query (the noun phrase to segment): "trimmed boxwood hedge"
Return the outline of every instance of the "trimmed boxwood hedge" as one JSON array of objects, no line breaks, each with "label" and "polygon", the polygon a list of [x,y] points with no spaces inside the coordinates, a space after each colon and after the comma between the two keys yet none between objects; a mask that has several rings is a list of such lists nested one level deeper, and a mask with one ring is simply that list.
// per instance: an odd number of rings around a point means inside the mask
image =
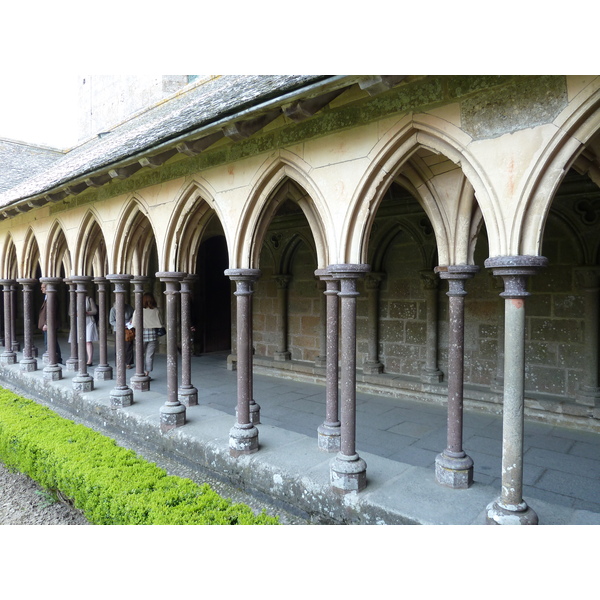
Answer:
[{"label": "trimmed boxwood hedge", "polygon": [[248,505],[234,503],[221,497],[206,484],[199,485],[188,479],[168,475],[166,471],[136,455],[133,451],[118,446],[114,440],[56,414],[48,408],[0,388],[0,458],[7,467],[23,472],[51,492],[57,491],[73,501],[75,507],[81,509],[90,523],[110,525],[138,525],[278,524],[279,519],[262,513],[256,516]]}]

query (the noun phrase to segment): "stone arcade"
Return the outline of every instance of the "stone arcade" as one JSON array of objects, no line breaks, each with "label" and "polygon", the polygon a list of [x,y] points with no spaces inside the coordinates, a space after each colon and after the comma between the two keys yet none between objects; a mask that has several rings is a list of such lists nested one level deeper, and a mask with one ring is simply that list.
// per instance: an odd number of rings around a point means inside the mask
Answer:
[{"label": "stone arcade", "polygon": [[[356,389],[444,404],[448,410],[448,446],[439,448],[434,474],[440,485],[464,490],[473,484],[473,463],[462,437],[464,405],[503,413],[501,490],[487,509],[488,523],[537,524],[536,510],[523,499],[523,434],[526,417],[600,432],[599,336],[600,166],[600,76],[219,76],[192,81],[174,95],[68,151],[32,153],[28,175],[2,174],[0,193],[0,275],[3,288],[3,365],[16,364],[22,338],[21,370],[43,369],[47,386],[63,377],[55,346],[58,333],[76,327],[65,369],[78,370],[73,391],[92,391],[97,380],[116,379],[110,403],[121,412],[153,385],[143,372],[139,337],[135,347],[137,372],[127,379],[123,314],[125,301],[140,309],[142,292],[151,291],[162,301],[169,390],[159,418],[162,432],[186,426],[186,410],[202,402],[201,387],[190,368],[189,353],[220,352],[237,376],[237,410],[228,441],[232,458],[259,451],[260,398],[254,396],[253,371],[324,383],[325,410],[314,436],[320,450],[331,455],[330,485],[340,494],[359,493],[366,488],[368,467],[356,446]],[[100,309],[100,360],[95,369],[86,366],[84,309],[86,293],[95,295]],[[34,340],[41,282],[46,283],[48,323],[46,356],[39,366]],[[107,312],[115,302],[118,326],[114,340],[106,326]],[[107,364],[106,344],[116,343],[116,365]],[[9,154],[20,144],[4,140],[0,152]]]}]

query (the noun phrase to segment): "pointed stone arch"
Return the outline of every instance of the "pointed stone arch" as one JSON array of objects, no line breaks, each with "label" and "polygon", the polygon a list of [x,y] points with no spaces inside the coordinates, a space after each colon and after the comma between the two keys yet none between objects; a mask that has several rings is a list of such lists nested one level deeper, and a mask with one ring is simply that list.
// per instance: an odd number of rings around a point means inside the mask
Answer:
[{"label": "pointed stone arch", "polygon": [[134,196],[126,203],[120,216],[115,239],[115,253],[113,257],[113,272],[118,273],[126,273],[136,275],[147,275],[151,253],[156,250],[156,244],[155,231],[149,218],[147,208],[140,198]]},{"label": "pointed stone arch", "polygon": [[[394,180],[409,182],[433,226],[440,251],[440,261],[454,264],[472,262],[473,250],[472,241],[484,218],[492,229],[502,227],[502,223],[493,220],[491,208],[495,201],[490,187],[486,182],[485,177],[468,148],[472,138],[448,122],[431,115],[409,115],[397,124],[393,132],[387,135],[373,150],[369,168],[365,173],[350,204],[350,208],[344,227],[341,254],[346,263],[364,263],[367,259],[369,236],[377,210],[387,190]],[[447,211],[439,190],[444,188],[433,181],[437,176],[423,159],[423,152],[440,157],[453,165],[448,171],[455,179],[454,186],[462,186],[458,193],[458,202],[451,215]],[[459,229],[468,223],[467,232]]]},{"label": "pointed stone arch", "polygon": [[108,267],[107,248],[103,232],[98,222],[98,216],[91,210],[86,213],[81,223],[75,251],[75,263],[78,274],[98,277],[105,276],[108,271]]},{"label": "pointed stone arch", "polygon": [[328,225],[329,219],[324,217],[326,211],[317,189],[306,175],[287,159],[283,160],[279,157],[263,174],[255,184],[243,215],[236,239],[235,250],[235,260],[240,267],[257,268],[261,250],[264,244],[266,233],[272,220],[280,205],[287,200],[291,200],[299,206],[307,220],[314,239],[319,269],[326,266],[329,260],[329,250],[326,233],[332,229]]},{"label": "pointed stone arch", "polygon": [[32,228],[30,226],[26,233],[21,265],[21,273],[24,278],[35,278],[38,271],[38,268],[41,273],[41,260],[39,247],[36,236]]},{"label": "pointed stone arch", "polygon": [[213,220],[217,218],[227,238],[227,233],[220,210],[214,201],[214,195],[206,187],[195,181],[187,186],[177,202],[167,230],[167,239],[172,240],[165,248],[165,263],[167,270],[179,271],[189,273],[195,273],[195,263],[199,248],[205,238],[205,233],[214,224]]},{"label": "pointed stone arch", "polygon": [[16,248],[12,236],[9,231],[4,242],[2,268],[3,277],[6,279],[17,279],[19,271]]},{"label": "pointed stone arch", "polygon": [[43,274],[47,277],[61,277],[61,266],[63,274],[70,275],[73,271],[73,263],[64,230],[59,220],[55,220],[51,226],[47,241],[44,265]]},{"label": "pointed stone arch", "polygon": [[596,164],[591,164],[585,154],[586,147],[592,140],[600,138],[600,89],[596,89],[575,108],[571,104],[555,122],[557,129],[555,134],[541,154],[522,194],[517,209],[511,245],[518,249],[518,254],[531,255],[538,255],[541,251],[544,229],[551,205],[560,186],[570,167],[575,167],[577,171],[589,172],[593,170],[591,176],[600,187],[600,154],[596,154]]}]

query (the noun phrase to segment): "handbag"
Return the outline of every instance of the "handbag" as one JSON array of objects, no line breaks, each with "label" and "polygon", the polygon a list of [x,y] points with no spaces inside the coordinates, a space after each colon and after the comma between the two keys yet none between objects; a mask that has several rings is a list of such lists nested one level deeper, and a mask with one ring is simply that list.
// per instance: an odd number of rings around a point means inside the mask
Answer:
[{"label": "handbag", "polygon": [[134,328],[128,329],[130,328],[126,328],[125,331],[125,341],[127,342],[131,342],[135,340],[135,330]]},{"label": "handbag", "polygon": [[162,337],[162,336],[166,335],[166,329],[163,327],[159,327],[161,328],[155,328],[156,333],[158,337]]}]

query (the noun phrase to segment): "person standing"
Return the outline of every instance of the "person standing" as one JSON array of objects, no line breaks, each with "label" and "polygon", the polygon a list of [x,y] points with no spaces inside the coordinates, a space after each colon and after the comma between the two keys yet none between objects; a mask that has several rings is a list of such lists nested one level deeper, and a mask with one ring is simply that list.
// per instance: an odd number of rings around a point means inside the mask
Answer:
[{"label": "person standing", "polygon": [[[46,284],[42,282],[41,286],[41,290],[44,295],[44,299],[39,313],[38,322],[38,329],[43,330],[43,335],[45,352],[49,351],[48,350],[47,343],[47,303]],[[57,364],[63,364],[60,346],[58,342],[58,337],[56,337],[56,356]],[[57,324],[57,330],[58,328],[58,322]]]},{"label": "person standing", "polygon": [[[127,340],[126,336],[125,345],[126,366],[128,370],[134,367],[134,339]],[[132,306],[125,302],[124,311],[124,321],[126,325],[132,321],[134,310]],[[112,327],[113,333],[116,334],[116,308],[114,304],[109,313],[109,322]]]},{"label": "person standing", "polygon": [[[156,351],[158,335],[156,329],[164,327],[154,296],[150,293],[144,293],[142,300],[143,315],[142,313],[143,333],[144,363],[145,369],[145,375],[149,376],[153,369],[154,356]],[[130,321],[135,325],[135,310]]]}]

